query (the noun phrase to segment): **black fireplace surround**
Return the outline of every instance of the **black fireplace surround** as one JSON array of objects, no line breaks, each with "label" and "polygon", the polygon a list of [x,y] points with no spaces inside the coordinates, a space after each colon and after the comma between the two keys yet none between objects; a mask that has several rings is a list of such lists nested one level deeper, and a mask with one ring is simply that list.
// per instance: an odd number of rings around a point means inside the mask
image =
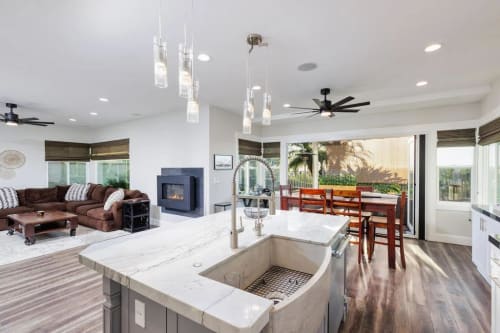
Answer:
[{"label": "black fireplace surround", "polygon": [[157,176],[157,194],[158,206],[162,207],[162,212],[192,217],[203,216],[203,168],[162,168],[162,175]]}]

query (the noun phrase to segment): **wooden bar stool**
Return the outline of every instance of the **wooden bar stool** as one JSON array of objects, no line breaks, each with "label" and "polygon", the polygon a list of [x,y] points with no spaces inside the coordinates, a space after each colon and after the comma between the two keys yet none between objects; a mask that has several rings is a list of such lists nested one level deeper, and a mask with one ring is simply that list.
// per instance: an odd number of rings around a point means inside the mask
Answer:
[{"label": "wooden bar stool", "polygon": [[300,188],[299,193],[299,211],[327,214],[327,210],[326,191],[322,189]]},{"label": "wooden bar stool", "polygon": [[[371,261],[374,252],[375,244],[388,245],[387,242],[376,241],[376,237],[383,237],[387,238],[387,234],[377,233],[377,229],[383,229],[387,230],[387,217],[383,216],[372,216],[368,221],[369,226],[368,229],[368,238],[369,260]],[[402,192],[400,200],[400,205],[399,218],[395,218],[396,242],[396,247],[400,247],[400,254],[402,266],[406,270],[406,264],[404,250],[404,241],[405,215],[405,210],[407,198],[406,197],[406,192]]]}]

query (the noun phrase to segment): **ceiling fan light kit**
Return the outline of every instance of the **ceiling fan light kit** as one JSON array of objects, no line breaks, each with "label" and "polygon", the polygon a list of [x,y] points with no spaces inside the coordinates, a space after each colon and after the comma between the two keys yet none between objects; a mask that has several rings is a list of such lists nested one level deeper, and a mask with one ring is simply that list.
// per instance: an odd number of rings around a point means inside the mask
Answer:
[{"label": "ceiling fan light kit", "polygon": [[318,108],[301,107],[287,106],[292,109],[309,110],[305,111],[294,113],[298,115],[305,114],[309,114],[308,118],[310,118],[319,115],[323,117],[327,117],[331,118],[335,116],[335,113],[355,113],[359,112],[359,109],[353,109],[356,108],[370,105],[370,101],[351,104],[347,104],[356,98],[348,96],[334,103],[326,98],[331,92],[330,88],[322,88],[320,91],[321,95],[323,95],[323,100],[317,99],[313,99]]},{"label": "ceiling fan light kit", "polygon": [[47,127],[45,126],[56,124],[53,122],[47,122],[39,121],[39,119],[35,117],[25,118],[19,118],[18,114],[14,113],[14,109],[18,107],[17,104],[11,103],[5,103],[6,107],[10,109],[10,111],[2,115],[0,113],[0,122],[4,122],[8,126],[16,126],[25,124],[29,125],[40,126]]}]

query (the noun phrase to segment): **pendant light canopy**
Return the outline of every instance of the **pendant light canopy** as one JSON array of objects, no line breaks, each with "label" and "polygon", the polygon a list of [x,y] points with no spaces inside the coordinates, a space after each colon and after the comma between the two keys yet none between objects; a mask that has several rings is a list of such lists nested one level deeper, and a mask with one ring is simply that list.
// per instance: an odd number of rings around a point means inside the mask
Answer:
[{"label": "pendant light canopy", "polygon": [[168,82],[167,51],[167,45],[165,41],[162,36],[162,0],[159,0],[158,25],[158,35],[153,37],[153,49],[154,71],[154,85],[159,88],[168,88]]}]

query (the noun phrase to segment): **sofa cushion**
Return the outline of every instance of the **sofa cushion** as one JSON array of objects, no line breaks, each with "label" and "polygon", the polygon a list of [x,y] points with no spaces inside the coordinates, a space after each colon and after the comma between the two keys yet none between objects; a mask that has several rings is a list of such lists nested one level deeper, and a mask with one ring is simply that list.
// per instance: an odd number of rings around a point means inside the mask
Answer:
[{"label": "sofa cushion", "polygon": [[125,195],[123,189],[118,189],[109,196],[106,201],[104,205],[104,209],[108,211],[109,211],[114,203],[123,200]]},{"label": "sofa cushion", "polygon": [[106,186],[104,186],[100,184],[97,185],[96,184],[93,190],[90,194],[90,199],[93,200],[100,202],[104,202],[104,199],[106,191],[109,188]]},{"label": "sofa cushion", "polygon": [[64,202],[65,200],[65,196],[70,186],[71,185],[58,186],[60,185],[56,186],[57,192],[57,201]]},{"label": "sofa cushion", "polygon": [[79,184],[75,183],[70,186],[70,187],[66,193],[65,198],[66,201],[83,201],[87,200],[87,194],[90,187],[90,184]]},{"label": "sofa cushion", "polygon": [[107,202],[106,201],[112,193],[114,193],[117,189],[118,188],[108,187],[105,193],[104,199],[103,202]]},{"label": "sofa cushion", "polygon": [[76,213],[79,215],[87,215],[87,212],[92,209],[97,208],[102,208],[104,204],[100,203],[95,203],[93,204],[78,206],[76,209]]},{"label": "sofa cushion", "polygon": [[10,187],[0,187],[0,209],[9,208],[14,208],[19,206],[19,201],[16,190],[14,188]]},{"label": "sofa cushion", "polygon": [[16,190],[18,197],[19,202],[19,206],[26,206],[26,201],[25,190]]},{"label": "sofa cushion", "polygon": [[49,211],[53,210],[66,211],[66,203],[62,202],[49,202],[45,203],[37,203],[30,205],[36,210],[42,210]]},{"label": "sofa cushion", "polygon": [[12,214],[16,214],[29,212],[33,212],[34,210],[34,208],[23,206],[19,206],[15,208],[0,209],[0,218],[4,218],[8,215]]},{"label": "sofa cushion", "polygon": [[98,220],[111,220],[113,219],[113,215],[111,211],[107,211],[103,209],[105,208],[93,208],[95,209],[91,209],[87,212],[87,216]]},{"label": "sofa cushion", "polygon": [[58,188],[55,187],[51,188],[29,188],[25,190],[26,200],[26,202],[29,206],[29,204],[49,202],[56,202],[57,200],[57,189]]},{"label": "sofa cushion", "polygon": [[100,203],[94,200],[86,200],[84,201],[67,201],[66,203],[66,207],[67,211],[74,213],[75,213],[77,208],[81,206]]}]

